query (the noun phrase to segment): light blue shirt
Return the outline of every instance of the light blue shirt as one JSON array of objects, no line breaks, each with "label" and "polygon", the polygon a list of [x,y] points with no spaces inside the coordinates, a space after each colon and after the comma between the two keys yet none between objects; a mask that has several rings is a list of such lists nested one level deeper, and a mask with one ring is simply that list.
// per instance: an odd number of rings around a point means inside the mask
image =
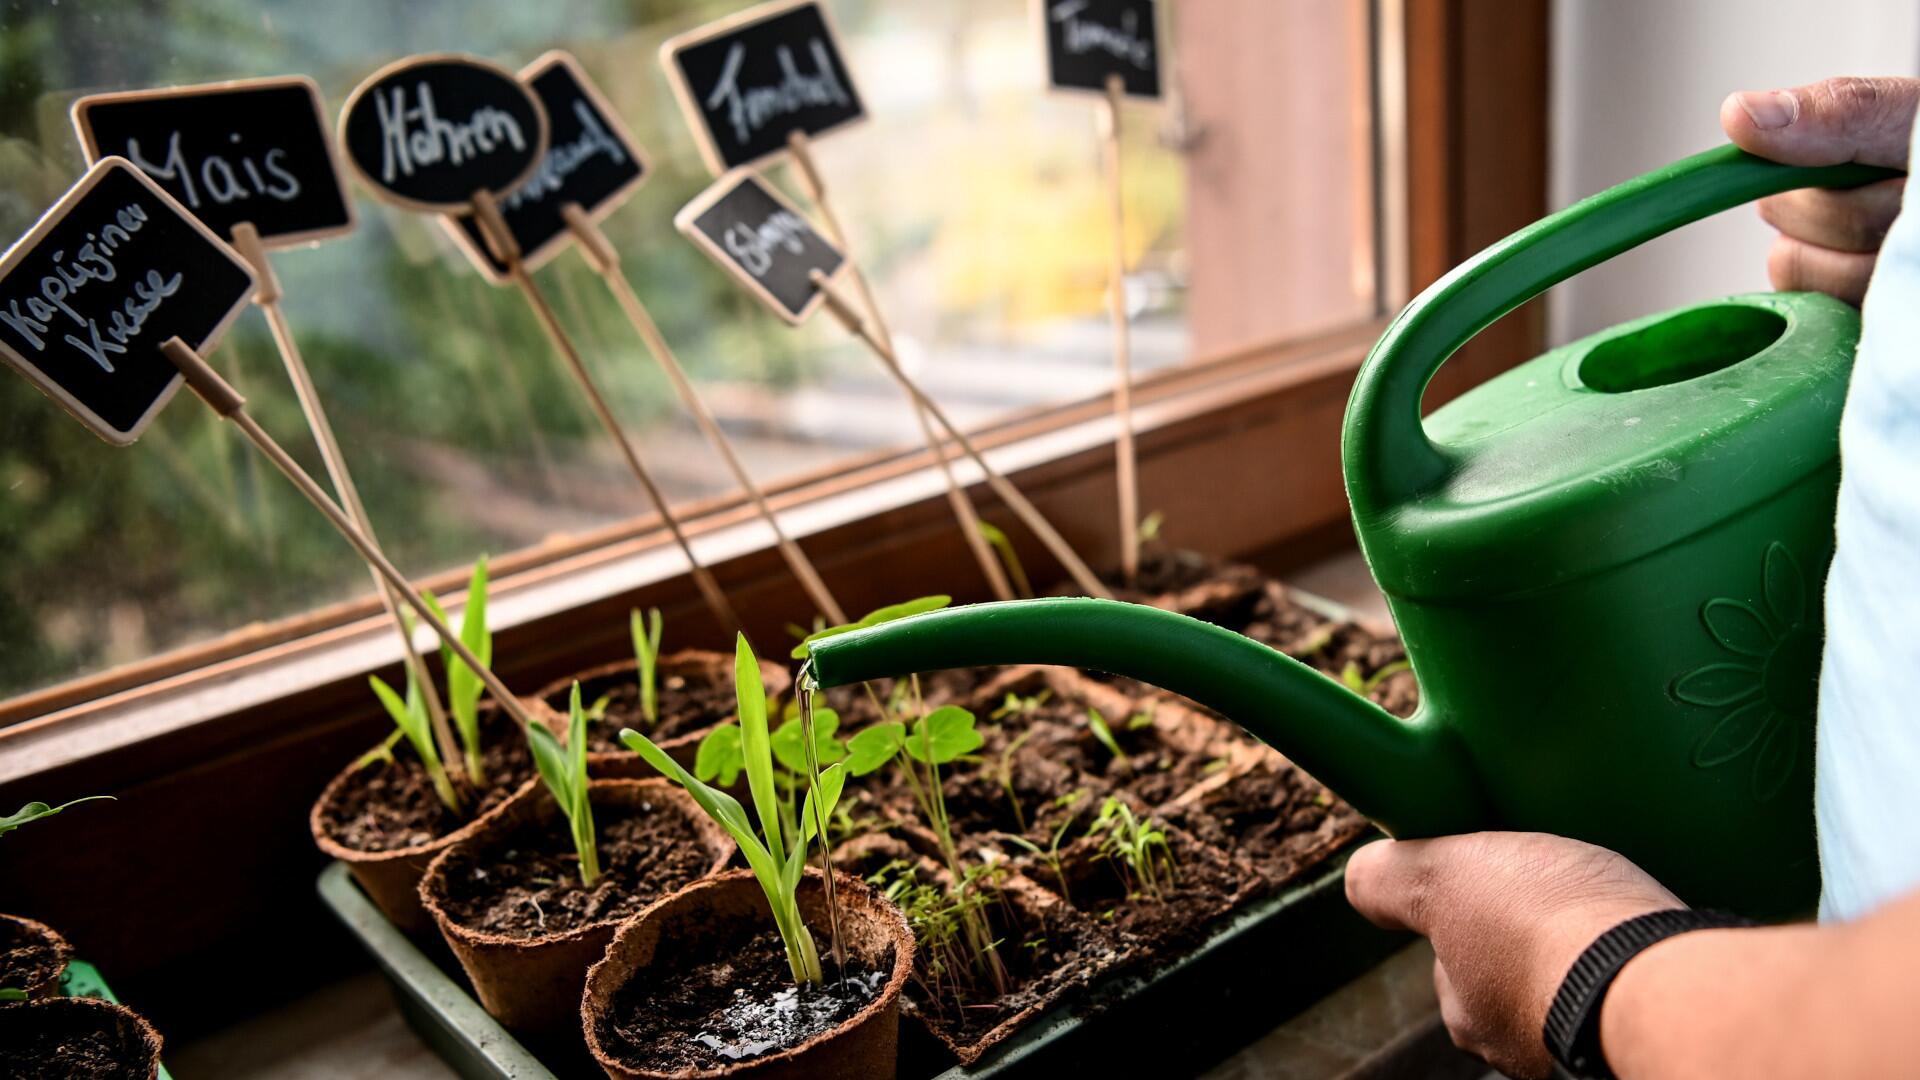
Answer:
[{"label": "light blue shirt", "polygon": [[[1821,919],[1851,919],[1920,886],[1920,208],[1912,185],[1902,212],[1884,242],[1863,308],[1863,329],[1842,418],[1836,552],[1825,589],[1826,634],[1818,707],[1815,802],[1823,880]],[[1911,160],[1920,162],[1919,138]]]}]

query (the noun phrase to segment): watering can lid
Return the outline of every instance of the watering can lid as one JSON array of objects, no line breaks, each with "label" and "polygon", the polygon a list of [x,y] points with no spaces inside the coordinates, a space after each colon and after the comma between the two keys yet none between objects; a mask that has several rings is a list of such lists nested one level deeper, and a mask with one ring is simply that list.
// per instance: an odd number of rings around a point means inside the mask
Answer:
[{"label": "watering can lid", "polygon": [[1626,563],[1726,521],[1836,461],[1839,419],[1859,327],[1857,311],[1823,294],[1751,294],[1672,311],[1621,325],[1546,353],[1465,393],[1427,418],[1427,432],[1449,465],[1439,485],[1360,524],[1362,541],[1377,579],[1390,593],[1426,599],[1507,594],[1560,583]]}]

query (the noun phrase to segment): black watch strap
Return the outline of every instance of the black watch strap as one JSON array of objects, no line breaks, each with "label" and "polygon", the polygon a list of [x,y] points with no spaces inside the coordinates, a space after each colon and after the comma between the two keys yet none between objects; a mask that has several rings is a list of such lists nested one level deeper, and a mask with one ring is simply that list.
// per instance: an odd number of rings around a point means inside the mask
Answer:
[{"label": "black watch strap", "polygon": [[1754,922],[1722,911],[1674,909],[1654,912],[1629,919],[1604,932],[1576,959],[1550,1006],[1543,1032],[1549,1053],[1561,1067],[1580,1080],[1614,1080],[1600,1043],[1601,1004],[1614,978],[1628,961],[1649,947],[1672,936],[1693,930],[1753,926]]}]

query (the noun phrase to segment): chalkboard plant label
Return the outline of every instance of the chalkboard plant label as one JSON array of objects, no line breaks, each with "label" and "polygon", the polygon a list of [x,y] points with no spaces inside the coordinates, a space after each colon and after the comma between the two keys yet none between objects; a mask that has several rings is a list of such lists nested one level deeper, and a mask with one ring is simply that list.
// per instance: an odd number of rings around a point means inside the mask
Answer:
[{"label": "chalkboard plant label", "polygon": [[826,11],[814,0],[777,0],[674,38],[662,45],[661,57],[668,79],[691,125],[704,160],[715,174],[736,167],[755,165],[787,150],[789,136],[797,130],[812,138],[864,118],[865,113]]},{"label": "chalkboard plant label", "polygon": [[1045,42],[1049,85],[1056,89],[1105,93],[1109,76],[1120,75],[1126,96],[1156,98],[1161,96],[1160,52],[1155,0],[1034,0]]},{"label": "chalkboard plant label", "polygon": [[350,232],[356,221],[315,83],[298,76],[85,96],[74,103],[71,119],[90,163],[106,156],[124,157],[144,171],[222,237],[232,238],[234,225],[250,222],[266,247],[294,246]]},{"label": "chalkboard plant label", "polygon": [[349,96],[340,118],[340,142],[349,165],[378,198],[410,209],[441,213],[464,212],[479,189],[502,197],[531,177],[547,147],[549,118],[532,91],[508,70],[477,58],[455,54],[426,54],[402,59],[371,74]]},{"label": "chalkboard plant label", "polygon": [[677,228],[786,321],[796,325],[806,320],[824,298],[810,276],[817,269],[831,280],[847,263],[843,254],[816,231],[797,209],[750,170],[738,169],[724,175],[675,216]]},{"label": "chalkboard plant label", "polygon": [[[520,77],[540,100],[550,125],[550,145],[530,179],[499,200],[500,210],[517,243],[525,270],[536,270],[564,249],[571,234],[561,209],[570,203],[579,205],[593,222],[603,219],[643,182],[649,168],[644,154],[615,111],[571,55],[555,49],[521,70]],[[449,228],[476,268],[497,285],[509,281],[508,267],[491,253],[477,220],[469,213],[446,217]]]},{"label": "chalkboard plant label", "polygon": [[119,446],[133,442],[179,387],[180,373],[161,351],[160,344],[175,335],[198,352],[206,353],[249,301],[256,285],[250,266],[183,205],[126,159],[102,158],[0,260],[0,356],[102,438]]}]

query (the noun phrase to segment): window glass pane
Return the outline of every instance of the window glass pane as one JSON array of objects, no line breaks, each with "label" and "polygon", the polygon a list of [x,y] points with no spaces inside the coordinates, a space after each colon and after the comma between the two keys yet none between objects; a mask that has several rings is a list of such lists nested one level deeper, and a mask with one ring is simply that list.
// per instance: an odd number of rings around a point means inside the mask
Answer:
[{"label": "window glass pane", "polygon": [[[918,441],[918,429],[885,372],[825,315],[794,331],[754,304],[673,230],[670,217],[709,180],[657,64],[661,40],[746,6],[693,0],[294,2],[290,0],[66,0],[0,3],[0,234],[18,236],[83,168],[66,109],[80,93],[295,73],[313,75],[332,109],[372,69],[406,52],[464,51],[517,66],[556,46],[577,55],[652,157],[653,177],[604,225],[633,282],[762,484]],[[1111,220],[1091,97],[1048,95],[1028,0],[838,0],[830,4],[872,119],[819,141],[819,164],[908,366],[963,425],[1106,391],[1113,371],[1105,303]],[[646,500],[554,357],[520,294],[483,283],[433,221],[355,193],[361,223],[353,235],[274,256],[288,315],[386,549],[407,572],[423,575],[647,511]],[[1127,105],[1122,121],[1133,360],[1136,375],[1206,352],[1370,315],[1372,230],[1364,3],[1182,3],[1170,38],[1209,49],[1206,69],[1174,67],[1168,103]],[[28,690],[368,592],[368,580],[348,547],[233,433],[184,395],[127,451],[101,445],[17,377],[0,386],[0,695]],[[672,499],[727,493],[733,486],[599,280],[577,254],[562,254],[537,277]],[[211,358],[249,398],[255,416],[317,474],[322,470],[262,317],[249,311]]]}]

